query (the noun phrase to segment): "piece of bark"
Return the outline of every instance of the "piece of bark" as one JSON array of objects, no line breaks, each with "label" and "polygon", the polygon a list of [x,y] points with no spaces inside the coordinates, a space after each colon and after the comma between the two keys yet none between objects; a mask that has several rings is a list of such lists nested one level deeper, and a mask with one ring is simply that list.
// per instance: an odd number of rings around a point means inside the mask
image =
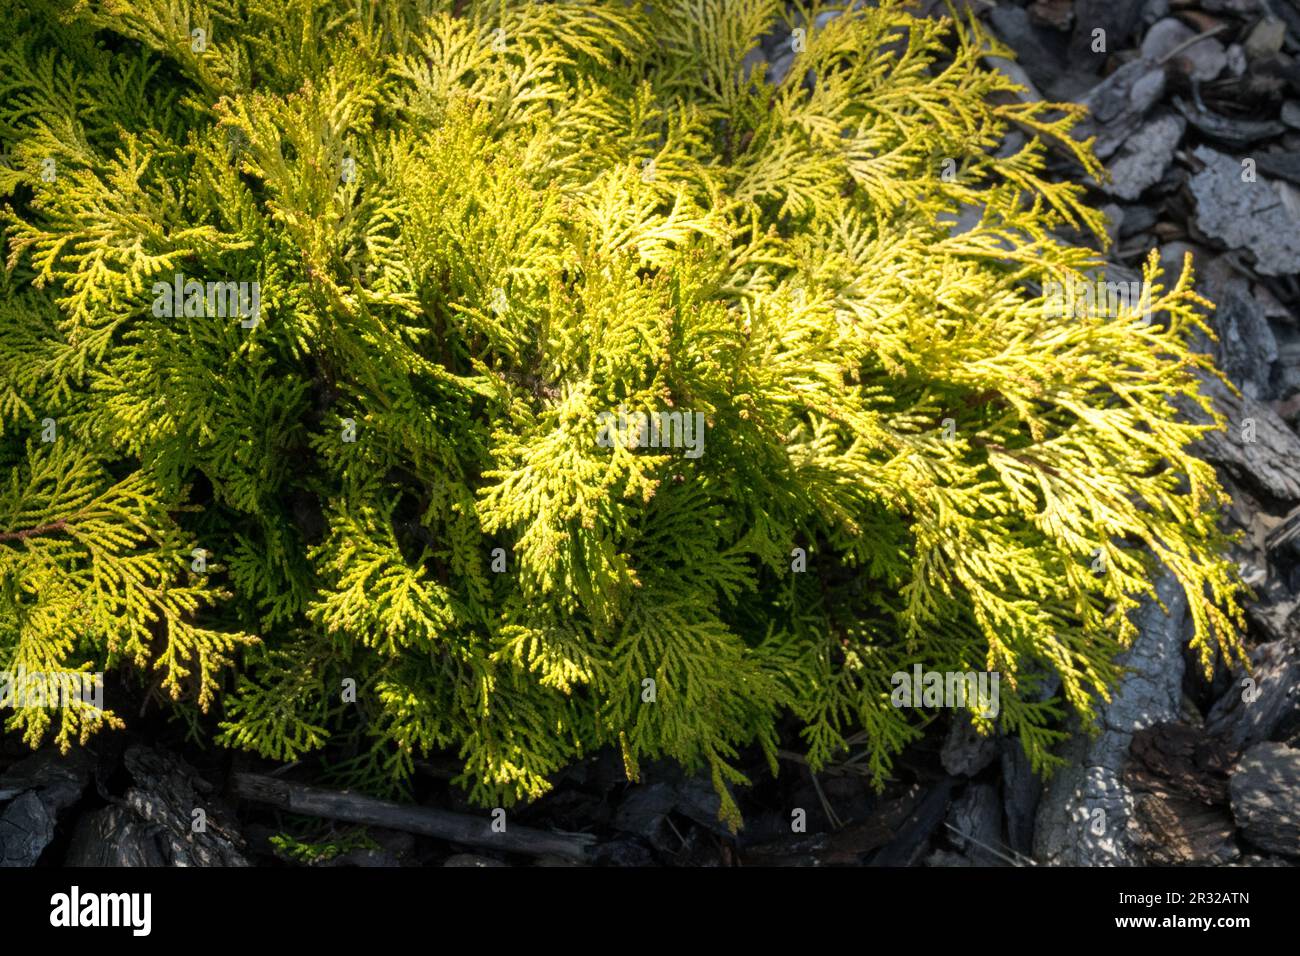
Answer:
[{"label": "piece of bark", "polygon": [[244,842],[233,815],[215,796],[214,788],[183,760],[165,751],[137,745],[128,748],[122,761],[133,782],[123,797],[110,806],[86,815],[79,820],[64,860],[64,866],[126,867],[135,866],[172,866],[249,867]]},{"label": "piece of bark", "polygon": [[[1260,645],[1250,653],[1253,673],[1248,678],[1240,671],[1235,672],[1231,690],[1217,701],[1207,717],[1206,732],[1222,740],[1234,750],[1243,751],[1280,735],[1284,735],[1300,723],[1300,654],[1295,643],[1283,640]],[[1243,686],[1242,682],[1247,679],[1251,682]]]},{"label": "piece of bark", "polygon": [[[1227,429],[1208,432],[1196,444],[1197,452],[1208,460],[1226,468],[1237,482],[1265,500],[1289,507],[1300,501],[1300,437],[1267,405],[1244,396],[1233,395],[1215,378],[1204,378],[1204,390],[1212,395],[1216,406],[1226,417]],[[1207,421],[1198,408],[1190,412],[1199,421]]]},{"label": "piece of bark", "polygon": [[1060,755],[1068,762],[1048,780],[1038,809],[1034,841],[1034,859],[1050,865],[1132,865],[1141,859],[1141,847],[1135,846],[1127,828],[1134,800],[1122,776],[1133,735],[1145,727],[1178,719],[1184,666],[1181,652],[1191,627],[1186,596],[1171,574],[1165,573],[1157,581],[1156,590],[1169,613],[1145,598],[1133,618],[1140,631],[1131,648],[1119,660],[1129,671],[1107,701],[1099,705],[1100,734],[1092,738],[1078,731],[1061,748]]},{"label": "piece of bark", "polygon": [[1144,852],[1144,862],[1148,865],[1222,865],[1233,861],[1241,855],[1235,844],[1233,820],[1224,808],[1207,806],[1186,798],[1172,795],[1162,796],[1140,793],[1135,795],[1133,813],[1130,824],[1134,844]]},{"label": "piece of bark", "polygon": [[1235,150],[1245,149],[1253,144],[1279,135],[1285,131],[1284,124],[1271,120],[1251,120],[1220,115],[1209,110],[1202,110],[1188,103],[1180,97],[1175,97],[1173,101],[1174,106],[1190,125],[1207,137]]},{"label": "piece of bark", "polygon": [[859,865],[864,855],[888,844],[917,808],[923,796],[922,788],[914,785],[897,797],[882,802],[868,820],[830,832],[795,834],[780,839],[741,848],[740,855],[745,865],[809,866]]},{"label": "piece of bark", "polygon": [[1106,165],[1111,177],[1109,182],[1100,182],[1100,188],[1108,194],[1127,200],[1137,199],[1147,188],[1160,182],[1169,166],[1185,129],[1186,120],[1166,110],[1161,110],[1129,137]]},{"label": "piece of bark", "polygon": [[[1245,51],[1235,43],[1227,49],[1227,75],[1207,87],[1201,87],[1201,105],[1221,116],[1235,116],[1245,108],[1250,108],[1255,116],[1269,118],[1280,109],[1279,104],[1287,90],[1286,77],[1260,70],[1247,70],[1245,63]],[[1179,83],[1178,88],[1187,87],[1186,94],[1195,99],[1196,94],[1189,83]]]},{"label": "piece of bark", "polygon": [[1177,793],[1208,805],[1226,805],[1228,801],[1228,775],[1235,753],[1224,741],[1209,737],[1199,729],[1184,723],[1170,722],[1141,730],[1134,734],[1126,770],[1126,783],[1150,792]]},{"label": "piece of bark", "polygon": [[94,760],[88,751],[78,749],[65,757],[49,748],[25,758],[0,775],[0,867],[33,867],[54,838],[58,815],[77,801],[90,781]]},{"label": "piece of bark", "polygon": [[1033,850],[1035,818],[1043,788],[1042,780],[1034,773],[1029,761],[1018,741],[1004,737],[1000,741],[1003,794],[1003,807],[1006,820],[1007,843],[1010,849],[1022,855],[1030,855]]},{"label": "piece of bark", "polygon": [[869,866],[915,866],[926,854],[932,834],[939,828],[947,812],[955,781],[951,778],[946,778],[931,787],[891,840],[870,858]]},{"label": "piece of bark", "polygon": [[658,782],[632,787],[622,801],[613,821],[614,829],[642,837],[657,851],[670,852],[680,842],[667,823],[669,815],[676,809],[677,795],[670,783]]},{"label": "piece of bark", "polygon": [[1234,770],[1230,784],[1232,812],[1244,836],[1257,846],[1269,851],[1295,857],[1300,855],[1300,752],[1279,743],[1261,743],[1250,749]]},{"label": "piece of bark", "polygon": [[45,849],[54,838],[55,819],[34,792],[25,792],[10,802],[0,817],[0,867],[33,867]]},{"label": "piece of bark", "polygon": [[1270,555],[1275,561],[1279,558],[1285,559],[1284,552],[1295,544],[1300,543],[1300,505],[1287,513],[1284,517],[1268,534],[1265,540],[1265,545]]},{"label": "piece of bark", "polygon": [[1255,157],[1258,170],[1266,175],[1285,180],[1296,185],[1300,185],[1300,153],[1294,152],[1269,152],[1261,153]]},{"label": "piece of bark", "polygon": [[64,867],[163,867],[175,865],[173,857],[166,853],[158,840],[156,828],[140,818],[127,807],[110,806],[83,815],[78,819],[68,852],[63,861]]},{"label": "piece of bark", "polygon": [[[1250,583],[1261,599],[1247,605],[1246,611],[1249,624],[1264,636],[1267,643],[1293,639],[1300,629],[1300,621],[1296,618],[1300,609],[1300,598],[1296,597],[1297,589],[1284,576],[1275,573],[1267,575],[1263,583]],[[1233,684],[1240,690],[1242,686],[1239,678],[1246,675],[1239,675]],[[1286,558],[1289,567],[1290,558]]]},{"label": "piece of bark", "polygon": [[1143,4],[1134,2],[1117,3],[1112,0],[1076,0],[1073,6],[1075,17],[1075,25],[1070,44],[1070,53],[1075,59],[1096,64],[1099,71],[1107,55],[1092,52],[1094,29],[1104,29],[1107,51],[1117,51],[1125,48],[1141,23]]},{"label": "piece of bark", "polygon": [[1278,403],[1277,409],[1280,416],[1294,427],[1300,427],[1300,332],[1279,325],[1274,326],[1275,335],[1279,342],[1279,360],[1275,369],[1275,394],[1290,396],[1284,402]]},{"label": "piece of bark", "polygon": [[972,783],[953,804],[946,821],[950,840],[974,866],[1007,866],[1011,858],[1003,841],[1001,805],[997,789],[992,783]]},{"label": "piece of bark", "polygon": [[966,713],[960,711],[954,716],[940,754],[942,766],[951,775],[973,777],[991,764],[998,755],[998,742],[996,736],[980,734]]},{"label": "piece of bark", "polygon": [[1139,731],[1134,735],[1124,779],[1134,798],[1128,835],[1143,862],[1149,865],[1197,864],[1214,865],[1230,862],[1240,855],[1233,838],[1234,826],[1228,807],[1228,771],[1235,753],[1218,740],[1206,738],[1200,729],[1181,723],[1169,723]]},{"label": "piece of bark", "polygon": [[94,765],[94,758],[87,750],[77,749],[64,756],[51,747],[36,752],[9,767],[0,777],[0,800],[27,790],[41,791],[50,803],[58,805],[60,809],[72,804],[89,783]]},{"label": "piece of bark", "polygon": [[1252,399],[1266,401],[1273,397],[1271,386],[1271,370],[1278,357],[1278,345],[1262,307],[1252,294],[1248,282],[1234,277],[1206,288],[1216,307],[1211,319],[1218,335],[1215,351],[1218,366],[1241,391]]},{"label": "piece of bark", "polygon": [[1163,95],[1166,83],[1165,69],[1146,59],[1138,59],[1124,65],[1109,77],[1089,91],[1082,101],[1089,110],[1089,116],[1075,128],[1072,135],[1081,140],[1095,135],[1094,153],[1102,160],[1108,160],[1140,126],[1146,113]]},{"label": "piece of bark", "polygon": [[1247,248],[1255,255],[1257,272],[1267,275],[1287,275],[1300,272],[1300,220],[1286,207],[1281,195],[1271,182],[1261,177],[1254,182],[1243,181],[1244,170],[1241,161],[1204,146],[1198,146],[1193,153],[1205,166],[1189,179],[1189,187],[1197,203],[1196,224],[1202,232],[1224,242],[1229,248]]},{"label": "piece of bark", "polygon": [[706,776],[684,774],[677,768],[657,765],[643,776],[663,776],[653,782],[629,787],[614,817],[613,824],[615,829],[640,836],[661,853],[676,855],[681,849],[681,838],[668,822],[670,815],[677,814],[688,819],[724,840],[733,838],[733,834],[719,817],[720,797]]},{"label": "piece of bark", "polygon": [[296,814],[390,828],[432,837],[455,843],[532,856],[556,855],[582,862],[588,862],[594,837],[578,834],[561,834],[510,824],[504,832],[494,832],[488,818],[417,806],[407,806],[361,795],[329,790],[252,773],[235,773],[231,779],[231,794],[238,798],[272,805]]}]

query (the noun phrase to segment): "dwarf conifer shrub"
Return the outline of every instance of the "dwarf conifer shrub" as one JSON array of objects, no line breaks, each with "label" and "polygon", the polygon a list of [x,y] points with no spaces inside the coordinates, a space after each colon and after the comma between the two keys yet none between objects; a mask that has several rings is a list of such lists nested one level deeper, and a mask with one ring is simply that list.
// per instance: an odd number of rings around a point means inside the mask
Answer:
[{"label": "dwarf conifer shrub", "polygon": [[[1146,265],[1141,296],[1108,309],[1050,309],[1046,290],[1095,280],[1100,259],[1076,238],[1103,225],[1079,186],[1043,178],[1049,148],[1099,173],[1088,145],[1070,137],[1080,110],[1017,99],[1011,81],[981,63],[990,46],[975,23],[913,18],[899,3],[785,5],[774,0],[479,2],[475,0],[27,0],[0,3],[0,187],[7,268],[0,285],[0,668],[57,674],[110,669],[136,680],[228,745],[284,761],[324,749],[365,780],[406,780],[421,753],[456,749],[475,800],[507,802],[544,793],[557,770],[605,745],[619,748],[631,777],[652,757],[709,769],[731,819],[740,748],[758,745],[775,765],[779,725],[797,734],[813,768],[855,752],[878,782],[936,709],[894,706],[896,672],[997,672],[1002,696],[996,713],[967,706],[979,730],[1017,735],[1036,768],[1046,770],[1070,709],[1087,719],[1120,673],[1115,659],[1136,635],[1130,614],[1164,572],[1187,592],[1201,661],[1240,657],[1236,578],[1215,520],[1223,495],[1211,468],[1187,451],[1206,427],[1185,420],[1209,361],[1188,346],[1203,321],[1190,278]],[[66,746],[125,718],[107,705],[16,706],[6,726]],[[744,62],[761,34],[791,15],[793,66],[775,86]]]}]

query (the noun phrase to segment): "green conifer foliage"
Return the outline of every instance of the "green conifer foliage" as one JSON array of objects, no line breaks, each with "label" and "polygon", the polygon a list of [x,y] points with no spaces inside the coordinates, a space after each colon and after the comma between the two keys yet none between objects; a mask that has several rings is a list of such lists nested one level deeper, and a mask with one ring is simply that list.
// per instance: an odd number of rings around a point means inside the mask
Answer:
[{"label": "green conifer foliage", "polygon": [[[1099,173],[1088,146],[1070,138],[1080,110],[1015,99],[1011,81],[981,64],[990,44],[974,22],[916,19],[900,5],[806,4],[792,69],[778,85],[745,73],[743,59],[786,8],[776,0],[490,2],[477,0],[27,0],[0,3],[0,224],[7,262],[0,298],[0,668],[120,670],[219,716],[220,742],[286,761],[349,739],[363,774],[405,780],[423,752],[458,749],[474,800],[506,803],[543,794],[557,770],[607,744],[620,749],[630,776],[654,757],[710,770],[732,820],[739,749],[759,745],[775,767],[779,722],[792,714],[814,769],[856,747],[878,782],[933,712],[890,704],[895,671],[998,671],[1003,683],[998,715],[972,714],[980,731],[1017,734],[1037,769],[1048,769],[1068,709],[1088,717],[1120,673],[1115,659],[1136,635],[1130,615],[1163,565],[1188,594],[1201,662],[1240,658],[1238,583],[1215,520],[1224,492],[1188,446],[1207,429],[1181,417],[1209,363],[1188,344],[1203,322],[1189,272],[1167,277],[1149,260],[1143,299],[1108,314],[1048,315],[1043,287],[1093,276],[1097,254],[1061,236],[1103,225],[1079,187],[1042,178],[1049,147]],[[108,711],[17,709],[7,720],[35,743],[54,727],[63,746],[121,718]],[[671,448],[638,447],[611,425],[620,410],[674,413]]]}]

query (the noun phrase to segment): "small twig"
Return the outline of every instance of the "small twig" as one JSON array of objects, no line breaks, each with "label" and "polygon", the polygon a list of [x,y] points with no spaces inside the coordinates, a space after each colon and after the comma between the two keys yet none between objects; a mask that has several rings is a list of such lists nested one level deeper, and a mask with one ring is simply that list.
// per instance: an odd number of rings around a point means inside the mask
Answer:
[{"label": "small twig", "polygon": [[963,839],[968,841],[1014,866],[1037,866],[1036,862],[1030,859],[1025,858],[1014,850],[1015,857],[1010,857],[996,849],[984,843],[975,837],[961,831],[951,823],[944,822],[946,827],[956,833]]},{"label": "small twig", "polygon": [[843,823],[826,796],[816,774],[810,773],[813,784],[820,801],[829,821],[834,829],[838,830],[843,827]]},{"label": "small twig", "polygon": [[1186,49],[1203,40],[1215,36],[1228,28],[1228,24],[1221,24],[1188,39],[1174,48],[1157,62],[1157,65],[1163,66]]},{"label": "small twig", "polygon": [[663,818],[678,839],[683,850],[687,847],[687,841],[668,815]]},{"label": "small twig", "polygon": [[0,532],[0,542],[13,540],[22,541],[34,536],[64,530],[67,524],[67,519],[59,519],[59,520],[27,529],[8,532]]},{"label": "small twig", "polygon": [[149,704],[154,701],[156,696],[161,696],[161,690],[164,678],[160,676],[154,682],[146,691],[143,696],[140,709],[138,715],[140,719],[144,718],[147,712]]}]

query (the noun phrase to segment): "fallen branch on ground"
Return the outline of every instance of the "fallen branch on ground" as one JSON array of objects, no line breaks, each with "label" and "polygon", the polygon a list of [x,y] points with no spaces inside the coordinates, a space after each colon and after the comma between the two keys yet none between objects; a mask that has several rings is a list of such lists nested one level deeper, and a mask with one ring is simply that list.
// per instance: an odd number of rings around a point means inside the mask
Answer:
[{"label": "fallen branch on ground", "polygon": [[504,832],[493,831],[490,819],[426,807],[408,806],[352,793],[333,791],[258,774],[236,773],[231,777],[231,791],[234,796],[254,802],[269,804],[294,813],[354,823],[378,826],[434,837],[456,843],[537,857],[553,855],[580,862],[590,862],[589,849],[596,839],[587,834],[562,834],[510,824]]}]

